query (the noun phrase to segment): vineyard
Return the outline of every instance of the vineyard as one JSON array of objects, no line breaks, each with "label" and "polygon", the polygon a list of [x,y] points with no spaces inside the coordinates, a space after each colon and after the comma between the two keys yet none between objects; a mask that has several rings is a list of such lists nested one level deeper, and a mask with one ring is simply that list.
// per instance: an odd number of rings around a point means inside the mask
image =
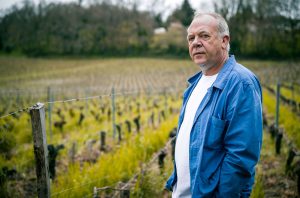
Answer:
[{"label": "vineyard", "polygon": [[[164,190],[164,183],[172,171],[173,138],[176,133],[177,122],[182,101],[181,96],[187,85],[186,79],[198,71],[198,67],[188,60],[141,58],[111,59],[37,59],[0,57],[0,197],[36,197],[38,193],[37,189],[36,162],[34,150],[32,108],[38,102],[42,103],[40,110],[45,113],[45,119],[41,121],[44,126],[50,178],[49,195],[55,197],[170,197]],[[253,70],[260,79],[263,86],[264,124],[264,141],[252,197],[295,197],[299,194],[300,174],[300,83],[298,77],[300,73],[299,62],[245,61],[239,61],[243,64]]]}]

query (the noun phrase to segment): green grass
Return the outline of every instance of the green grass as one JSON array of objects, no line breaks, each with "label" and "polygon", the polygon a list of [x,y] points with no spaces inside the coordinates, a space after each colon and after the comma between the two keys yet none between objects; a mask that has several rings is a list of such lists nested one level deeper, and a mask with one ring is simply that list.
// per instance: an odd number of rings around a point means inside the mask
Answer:
[{"label": "green grass", "polygon": [[[48,117],[48,111],[46,111],[46,121],[47,143],[56,145],[62,143],[66,146],[58,155],[56,172],[58,176],[55,182],[59,183],[59,190],[68,189],[70,181],[73,181],[73,176],[75,170],[87,169],[92,170],[93,164],[78,165],[78,161],[74,164],[70,164],[70,160],[68,154],[71,149],[73,142],[77,142],[77,156],[84,156],[88,155],[86,148],[86,142],[91,139],[99,141],[99,133],[102,129],[107,132],[106,144],[112,148],[112,154],[100,156],[105,161],[117,161],[123,155],[129,158],[116,168],[120,173],[121,177],[113,177],[113,171],[107,172],[110,181],[115,181],[128,178],[136,168],[136,162],[128,167],[127,166],[138,157],[143,157],[138,164],[141,163],[148,158],[149,153],[151,154],[160,147],[162,146],[162,138],[157,130],[165,130],[162,128],[155,130],[148,126],[148,119],[151,113],[154,112],[156,121],[159,112],[164,109],[165,95],[151,95],[147,96],[143,94],[139,96],[133,95],[125,96],[120,96],[116,98],[116,111],[123,110],[122,116],[116,116],[116,124],[123,123],[123,144],[137,145],[140,147],[135,147],[130,150],[120,150],[117,141],[112,139],[112,122],[106,114],[111,107],[110,101],[110,97],[105,98],[73,103],[59,103],[54,105],[52,112],[52,124],[60,119],[56,112],[61,108],[61,115],[64,116],[67,123],[62,131],[52,126],[52,137],[50,139]],[[27,113],[22,113],[18,119],[13,119],[9,117],[0,121],[4,124],[9,121],[14,126],[11,133],[8,131],[2,134],[15,134],[17,136],[11,136],[15,142],[12,152],[11,158],[7,159],[1,156],[0,158],[1,166],[15,167],[19,173],[28,173],[31,178],[35,176],[34,169],[34,160],[32,140],[30,118]],[[135,139],[135,126],[131,120],[139,114],[142,116],[141,123],[143,133]],[[177,96],[169,94],[167,98],[168,102],[168,107],[178,108],[181,102],[178,100],[172,100]],[[101,103],[106,104],[105,114],[100,113],[100,120],[97,121],[91,113],[91,110],[99,113],[101,111],[99,107]],[[131,121],[132,125],[132,136],[128,133],[124,123],[125,119]],[[81,126],[77,124],[81,110],[85,114],[85,118]],[[147,156],[134,156],[139,153],[133,149],[140,150],[142,146]],[[97,178],[97,171],[93,171],[84,181],[91,180],[93,176]],[[177,124],[173,122],[173,126],[169,126],[168,130],[164,131],[164,136]],[[73,118],[68,114],[71,108],[75,113]],[[159,108],[152,107],[154,101],[158,102]],[[137,101],[141,107],[140,113],[136,106]],[[92,149],[99,150],[99,142]],[[132,105],[132,110],[126,109],[127,105]],[[82,176],[79,172],[78,182],[83,182],[79,178]],[[167,116],[174,116],[174,114],[166,113]],[[121,153],[116,157],[112,157],[119,152]],[[72,174],[65,173],[70,170]],[[154,135],[149,137],[148,133]],[[102,178],[104,173],[98,177]],[[143,137],[144,133],[148,136]],[[76,196],[79,192],[75,191]],[[75,182],[75,185],[79,183]]]},{"label": "green grass", "polygon": [[[117,116],[117,124],[122,123],[126,120],[131,120],[140,113],[135,106],[138,101],[141,105],[142,126],[147,126],[149,116],[153,112],[157,115],[164,107],[164,96],[154,92],[166,90],[173,92],[167,94],[168,105],[178,109],[181,103],[180,98],[183,90],[186,86],[186,79],[200,69],[189,60],[181,60],[146,58],[71,59],[66,58],[56,59],[35,59],[23,57],[8,57],[0,56],[0,116],[21,108],[30,106],[39,101],[47,101],[47,88],[51,86],[51,92],[55,100],[59,100],[90,96],[107,94],[111,92],[111,87],[115,88],[116,93],[131,93],[116,97],[117,107],[125,113],[121,116]],[[55,112],[60,108],[67,122],[62,132],[56,128],[52,127],[52,136],[50,140],[47,109],[46,113],[47,144],[65,144],[65,149],[61,151],[58,157],[58,178],[52,183],[53,193],[91,181],[96,180],[98,181],[89,185],[83,190],[79,187],[78,191],[74,190],[74,196],[91,193],[94,185],[100,187],[104,185],[111,185],[120,180],[127,180],[139,169],[140,163],[145,163],[153,153],[159,149],[165,142],[170,128],[176,125],[175,120],[169,127],[153,129],[149,127],[143,127],[143,133],[137,136],[125,135],[123,142],[120,147],[112,137],[112,125],[107,116],[107,108],[104,114],[100,113],[100,120],[96,120],[92,115],[90,109],[99,114],[101,105],[111,108],[111,97],[107,96],[99,99],[62,104],[58,103],[53,106],[52,123],[61,119]],[[17,118],[0,119],[0,126],[9,123],[13,123],[13,129],[6,130],[1,134],[0,138],[4,137],[11,140],[12,149],[10,159],[5,158],[4,153],[0,154],[0,166],[16,167],[19,172],[34,178],[34,161],[30,118],[28,114],[24,112]],[[284,79],[295,81],[299,75],[298,63],[292,63],[269,61],[241,60],[242,64],[249,67],[265,82],[275,83],[279,75]],[[99,133],[102,129],[108,132],[107,144],[115,148],[112,153],[102,155],[96,165],[90,164],[85,164],[81,166],[77,163],[70,165],[68,161],[68,152],[71,148],[73,142],[77,142],[78,155],[83,155],[85,151],[85,142],[90,139],[99,139]],[[294,139],[299,148],[300,141],[299,134],[299,118],[295,118],[288,107],[281,105],[281,115],[286,118],[279,121],[284,126],[290,138]],[[275,113],[274,97],[264,92],[264,99],[265,107],[270,114]],[[137,197],[150,189],[145,181],[145,186],[135,190]],[[162,178],[157,178],[154,183],[161,189],[162,183],[167,175],[162,175]],[[82,126],[77,126],[80,112],[84,112],[85,116]],[[255,194],[261,194],[261,185],[258,179],[255,188]],[[152,104],[155,100],[159,100],[159,108],[153,108]],[[69,111],[73,107],[75,118],[71,117]],[[151,184],[152,172],[149,177],[144,180]],[[129,105],[134,106],[131,112],[127,109]],[[171,171],[171,166],[167,165],[166,172]],[[154,195],[160,196],[159,191],[153,191]],[[125,159],[126,154],[129,158]]]},{"label": "green grass", "polygon": [[[164,145],[168,138],[169,133],[176,124],[178,116],[171,118],[166,122],[161,125],[158,129],[154,131],[147,129],[142,134],[132,137],[131,140],[121,145],[119,149],[113,153],[106,154],[102,155],[97,163],[92,165],[87,163],[81,168],[78,163],[74,165],[69,166],[67,173],[58,177],[56,181],[52,185],[52,191],[53,195],[66,189],[80,187],[75,190],[66,192],[68,196],[75,197],[80,197],[91,193],[94,186],[101,187],[105,186],[116,185],[118,181],[127,181],[138,171],[141,163],[145,163],[151,158],[152,154]],[[66,197],[65,193],[60,194],[56,194],[60,197]],[[84,188],[80,188],[83,184],[87,184]]]},{"label": "green grass", "polygon": [[300,90],[297,90],[296,92],[296,87],[294,88],[295,90],[293,93],[292,90],[282,87],[280,89],[281,95],[285,96],[286,98],[291,99],[297,102],[298,103],[300,103]]},{"label": "green grass", "polygon": [[255,183],[253,187],[253,189],[251,193],[251,196],[249,197],[254,198],[262,198],[266,197],[264,195],[264,187],[263,185],[261,176],[260,176],[258,172],[255,180]]},{"label": "green grass", "polygon": [[[299,126],[300,118],[294,113],[293,113],[290,107],[281,103],[280,107],[279,118],[279,125],[284,128],[284,131],[288,138],[294,142],[298,149],[300,148],[300,132],[299,134],[300,128],[300,124]],[[275,117],[276,107],[276,100],[275,96],[274,96],[266,90],[264,90],[263,93],[263,101],[264,107],[268,113],[270,115]]]}]

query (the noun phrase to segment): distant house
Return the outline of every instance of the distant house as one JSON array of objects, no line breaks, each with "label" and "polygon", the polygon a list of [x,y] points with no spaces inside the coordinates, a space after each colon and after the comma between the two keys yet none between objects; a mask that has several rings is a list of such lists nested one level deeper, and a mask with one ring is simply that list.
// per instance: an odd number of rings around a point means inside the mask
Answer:
[{"label": "distant house", "polygon": [[168,28],[168,31],[167,29],[163,27],[159,27],[154,29],[154,33],[155,35],[164,34],[170,31],[180,31],[185,30],[185,27],[179,22],[171,22]]},{"label": "distant house", "polygon": [[161,27],[154,29],[154,34],[153,39],[151,43],[150,48],[154,49],[157,52],[170,51],[175,52],[182,51],[186,49],[186,33],[187,35],[186,28],[179,22],[171,22],[167,29],[163,27]]},{"label": "distant house", "polygon": [[183,25],[181,24],[183,23],[177,22],[171,22],[169,26],[169,29],[180,29],[178,30],[182,29],[185,29]]},{"label": "distant house", "polygon": [[158,27],[160,28],[155,28],[154,30],[154,34],[157,34],[155,35],[160,34],[165,34],[166,33],[166,29],[163,27]]}]

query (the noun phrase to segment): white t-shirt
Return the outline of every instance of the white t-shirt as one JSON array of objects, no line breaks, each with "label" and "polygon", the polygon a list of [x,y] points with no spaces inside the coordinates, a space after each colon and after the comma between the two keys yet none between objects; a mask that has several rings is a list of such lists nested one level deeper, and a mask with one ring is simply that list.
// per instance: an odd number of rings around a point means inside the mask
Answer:
[{"label": "white t-shirt", "polygon": [[175,158],[177,177],[177,182],[173,189],[172,198],[191,198],[190,185],[190,180],[189,157],[189,151],[190,133],[192,128],[195,115],[198,108],[200,104],[207,92],[207,89],[210,88],[213,83],[216,79],[218,74],[211,76],[207,76],[203,75],[192,92],[187,102],[184,115],[184,118],[180,128],[176,142],[175,151]]}]

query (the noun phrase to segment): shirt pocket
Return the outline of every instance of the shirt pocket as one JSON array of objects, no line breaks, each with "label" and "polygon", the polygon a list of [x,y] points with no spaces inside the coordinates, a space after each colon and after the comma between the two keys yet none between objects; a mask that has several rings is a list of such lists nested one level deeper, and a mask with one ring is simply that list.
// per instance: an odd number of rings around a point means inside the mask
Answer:
[{"label": "shirt pocket", "polygon": [[206,136],[206,147],[214,149],[218,149],[222,147],[223,147],[223,137],[225,129],[226,123],[226,121],[218,118],[214,116],[211,117],[210,126],[208,126],[209,131],[208,129]]}]

